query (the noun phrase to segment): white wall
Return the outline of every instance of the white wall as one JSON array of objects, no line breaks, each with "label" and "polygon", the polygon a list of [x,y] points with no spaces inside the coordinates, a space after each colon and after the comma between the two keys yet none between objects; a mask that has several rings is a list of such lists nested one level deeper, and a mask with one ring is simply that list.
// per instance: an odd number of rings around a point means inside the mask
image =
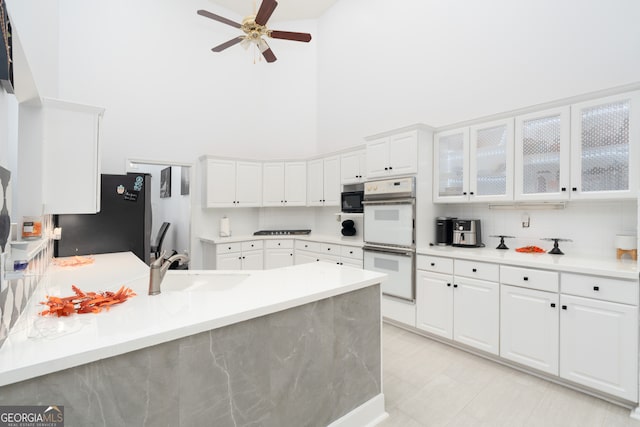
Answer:
[{"label": "white wall", "polygon": [[319,81],[318,111],[319,147],[322,152],[360,144],[365,136],[420,122],[437,127],[638,81],[640,74],[640,2],[625,0],[541,0],[537,1],[415,0],[340,0],[323,15],[319,23],[318,49]]},{"label": "white wall", "polygon": [[[490,210],[486,204],[473,204],[440,206],[443,215],[466,219],[481,219],[482,229],[482,241],[488,247],[496,247],[500,240],[490,235],[506,235],[515,236],[515,239],[505,239],[507,246],[512,249],[523,246],[536,245],[548,251],[553,247],[553,243],[541,240],[543,238],[568,238],[573,242],[560,242],[560,249],[566,254],[615,259],[616,253],[614,242],[615,234],[637,234],[637,202],[634,200],[624,201],[570,202],[565,209],[553,210]],[[531,219],[529,228],[522,228],[521,220],[524,213]]]},{"label": "white wall", "polygon": [[[237,45],[221,53],[210,52],[211,48],[240,34],[239,30],[195,14],[200,7],[240,22],[240,17],[205,0],[176,1],[172,0],[111,0],[107,2],[87,2],[83,0],[64,0],[60,5],[60,98],[106,107],[103,124],[103,173],[121,173],[125,165],[125,157],[194,163],[199,155],[249,156],[262,159],[312,155],[316,150],[316,48],[314,39],[310,44],[278,40],[268,41],[279,60],[271,65],[263,61],[253,64],[254,54]],[[316,21],[278,23],[278,29],[316,33]]]}]

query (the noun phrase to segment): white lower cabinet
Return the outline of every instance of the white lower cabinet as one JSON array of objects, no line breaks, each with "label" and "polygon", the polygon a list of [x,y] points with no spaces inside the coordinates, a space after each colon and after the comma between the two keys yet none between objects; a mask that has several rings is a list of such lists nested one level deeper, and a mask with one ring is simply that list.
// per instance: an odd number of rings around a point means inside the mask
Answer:
[{"label": "white lower cabinet", "polygon": [[613,396],[633,402],[638,402],[639,292],[638,281],[495,264],[433,256],[419,255],[417,259],[417,300],[416,327],[429,333],[471,346],[513,362]]},{"label": "white lower cabinet", "polygon": [[293,246],[293,240],[289,239],[282,240],[268,240],[265,242],[265,246],[264,269],[270,269],[284,267],[294,265],[294,259],[293,255],[294,251]]},{"label": "white lower cabinet", "polygon": [[561,306],[560,337],[560,377],[632,401],[636,402],[638,397],[638,307],[629,305],[561,294],[560,301]]},{"label": "white lower cabinet", "polygon": [[421,329],[436,335],[449,339],[453,339],[453,278],[448,275],[418,271],[416,279],[416,298],[417,302],[416,323],[417,328]]},{"label": "white lower cabinet", "polygon": [[295,247],[295,265],[322,261],[359,268],[363,268],[363,255],[362,248],[357,247],[323,243],[312,241],[296,240]]},{"label": "white lower cabinet", "polygon": [[498,283],[466,278],[456,278],[454,282],[454,304],[453,317],[454,329],[453,339],[457,341],[493,354],[499,354],[499,287]]},{"label": "white lower cabinet", "polygon": [[[264,266],[263,263],[263,242],[258,240],[247,241],[210,245],[208,244],[204,245],[203,253],[205,258],[204,267],[220,270],[262,270]],[[210,252],[213,248],[213,253]]]},{"label": "white lower cabinet", "polygon": [[[499,283],[447,274],[454,265],[443,258],[418,256],[418,265],[430,271],[418,270],[416,287],[417,297],[416,326],[420,329],[496,355],[499,353]],[[473,274],[487,270],[493,271],[493,264],[474,263],[469,269]]]},{"label": "white lower cabinet", "polygon": [[559,313],[558,294],[554,292],[548,292],[506,285],[501,285],[500,322],[500,356],[504,358],[558,376],[559,322]]}]

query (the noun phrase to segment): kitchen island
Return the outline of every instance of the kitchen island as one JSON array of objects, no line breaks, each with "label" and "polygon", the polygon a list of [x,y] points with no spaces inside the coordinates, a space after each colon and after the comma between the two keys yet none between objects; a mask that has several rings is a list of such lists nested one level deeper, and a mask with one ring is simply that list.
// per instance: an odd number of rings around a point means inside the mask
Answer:
[{"label": "kitchen island", "polygon": [[[68,425],[190,425],[339,426],[371,424],[385,416],[381,383],[380,284],[385,275],[322,262],[268,271],[238,272],[230,285],[227,279],[236,273],[207,271],[206,275],[219,275],[222,283],[218,289],[166,290],[158,296],[147,296],[148,268],[130,253],[96,255],[94,264],[75,268],[51,267],[32,298],[30,307],[23,315],[0,350],[0,405],[64,405]],[[125,284],[139,295],[107,312],[59,318],[44,318],[37,315],[45,295],[70,295],[72,283],[85,291],[114,290]],[[170,271],[164,281],[175,283],[197,272]]]}]

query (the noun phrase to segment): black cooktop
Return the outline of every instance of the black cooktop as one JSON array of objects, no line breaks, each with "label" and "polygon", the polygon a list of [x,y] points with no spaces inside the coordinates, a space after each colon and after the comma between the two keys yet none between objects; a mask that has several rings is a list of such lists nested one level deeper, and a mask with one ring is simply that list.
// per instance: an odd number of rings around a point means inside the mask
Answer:
[{"label": "black cooktop", "polygon": [[306,235],[310,234],[311,230],[309,229],[301,229],[297,230],[262,230],[254,232],[254,235]]}]

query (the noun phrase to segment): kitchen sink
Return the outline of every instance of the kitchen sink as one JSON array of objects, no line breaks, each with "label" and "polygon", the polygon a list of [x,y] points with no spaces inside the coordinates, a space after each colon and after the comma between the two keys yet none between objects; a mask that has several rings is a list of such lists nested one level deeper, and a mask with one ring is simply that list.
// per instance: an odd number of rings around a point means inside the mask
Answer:
[{"label": "kitchen sink", "polygon": [[235,273],[222,273],[199,271],[168,271],[161,284],[161,292],[170,292],[174,291],[187,292],[219,292],[229,290],[235,287],[249,277],[249,274]]}]

